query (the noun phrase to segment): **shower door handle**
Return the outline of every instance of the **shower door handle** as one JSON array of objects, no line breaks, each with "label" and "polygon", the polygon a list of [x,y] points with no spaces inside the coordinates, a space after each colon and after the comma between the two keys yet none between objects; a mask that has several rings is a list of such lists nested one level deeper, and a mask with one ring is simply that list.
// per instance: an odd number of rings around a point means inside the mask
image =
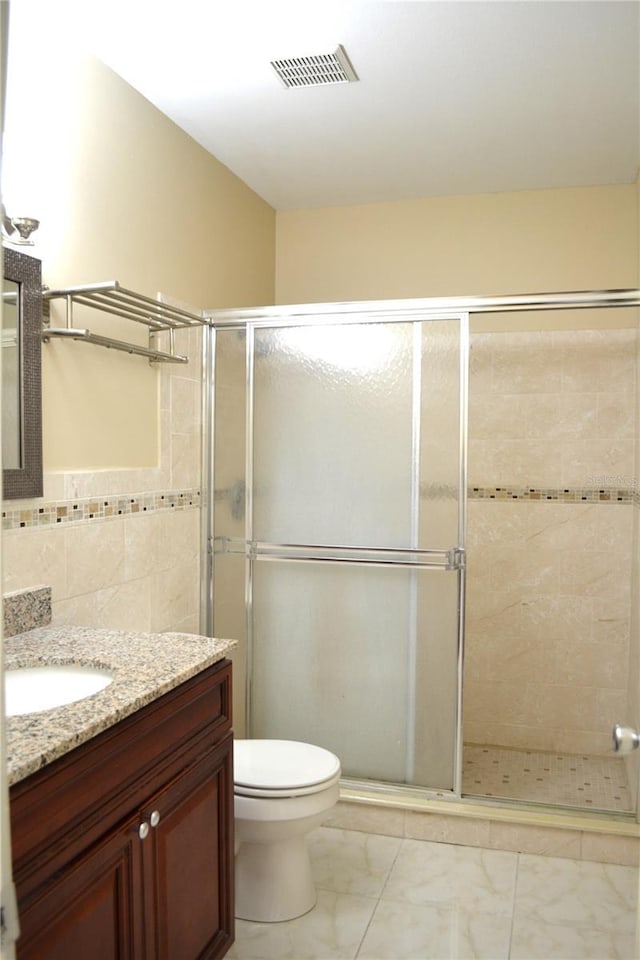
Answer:
[{"label": "shower door handle", "polygon": [[615,752],[625,755],[631,753],[640,746],[640,733],[636,730],[630,727],[616,724],[613,729],[613,748]]}]

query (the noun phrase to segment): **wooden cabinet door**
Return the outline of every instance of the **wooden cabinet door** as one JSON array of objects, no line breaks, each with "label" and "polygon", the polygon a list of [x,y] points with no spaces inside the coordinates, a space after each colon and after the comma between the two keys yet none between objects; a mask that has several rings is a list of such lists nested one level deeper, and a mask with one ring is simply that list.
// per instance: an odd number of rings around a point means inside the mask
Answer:
[{"label": "wooden cabinet door", "polygon": [[[233,791],[230,663],[214,665],[11,788],[11,814],[15,880],[22,933],[17,944],[17,960],[211,960],[223,956],[233,939]],[[157,826],[151,826],[151,812],[161,814]],[[142,824],[149,826],[145,838],[139,832]]]},{"label": "wooden cabinet door", "polygon": [[21,908],[20,917],[22,933],[16,945],[18,960],[79,960],[84,957],[93,960],[140,960],[144,953],[141,892],[140,888],[141,858],[140,841],[137,834],[138,818],[135,818],[90,848],[89,852],[72,862]]},{"label": "wooden cabinet door", "polygon": [[142,820],[153,824],[156,815],[160,819],[142,844],[148,960],[207,960],[224,956],[233,939],[234,929],[233,868],[233,789],[232,738],[230,734],[215,748],[206,753],[154,797],[143,811]]}]

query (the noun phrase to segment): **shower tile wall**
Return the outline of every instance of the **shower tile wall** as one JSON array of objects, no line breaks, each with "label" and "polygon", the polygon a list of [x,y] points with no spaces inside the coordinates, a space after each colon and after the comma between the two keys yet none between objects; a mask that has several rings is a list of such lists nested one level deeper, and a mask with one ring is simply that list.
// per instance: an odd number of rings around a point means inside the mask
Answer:
[{"label": "shower tile wall", "polygon": [[[469,546],[465,681],[465,741],[575,753],[604,753],[609,750],[612,724],[627,717],[635,482],[635,391],[636,331],[627,329],[473,334],[471,351],[469,451]],[[580,499],[601,488],[623,498],[599,501]],[[514,490],[510,501],[497,488]]]},{"label": "shower tile wall", "polygon": [[[624,722],[640,730],[640,496],[636,496],[634,507],[633,555],[632,559],[631,636],[636,641],[631,643],[628,679],[628,704]],[[639,779],[639,751],[635,751],[632,755],[625,757],[628,779],[632,790],[633,806],[637,808],[637,794]],[[640,481],[640,443],[636,443],[635,456],[635,477]],[[636,390],[636,414],[638,427],[637,434],[640,438],[640,390]],[[636,350],[637,372],[640,371],[640,335],[636,342]],[[636,494],[640,487],[636,486]]]}]

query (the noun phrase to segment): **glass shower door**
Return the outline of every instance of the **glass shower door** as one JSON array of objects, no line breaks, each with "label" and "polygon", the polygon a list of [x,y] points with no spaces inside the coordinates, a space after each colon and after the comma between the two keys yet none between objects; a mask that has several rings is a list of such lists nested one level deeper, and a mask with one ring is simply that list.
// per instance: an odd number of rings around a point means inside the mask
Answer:
[{"label": "glass shower door", "polygon": [[466,315],[447,317],[339,320],[324,318],[298,326],[258,325],[247,329],[246,566],[249,695],[248,736],[306,740],[331,749],[341,758],[344,776],[459,792],[459,731],[464,531],[466,364]]}]

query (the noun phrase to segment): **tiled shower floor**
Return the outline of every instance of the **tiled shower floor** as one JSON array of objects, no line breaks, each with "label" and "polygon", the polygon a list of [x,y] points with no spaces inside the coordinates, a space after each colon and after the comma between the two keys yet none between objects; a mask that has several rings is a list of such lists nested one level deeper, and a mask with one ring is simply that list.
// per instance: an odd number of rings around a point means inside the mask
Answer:
[{"label": "tiled shower floor", "polygon": [[620,812],[632,812],[632,802],[624,761],[615,757],[570,755],[472,744],[465,744],[463,758],[463,794],[510,799],[549,804],[560,804],[583,808]]}]

